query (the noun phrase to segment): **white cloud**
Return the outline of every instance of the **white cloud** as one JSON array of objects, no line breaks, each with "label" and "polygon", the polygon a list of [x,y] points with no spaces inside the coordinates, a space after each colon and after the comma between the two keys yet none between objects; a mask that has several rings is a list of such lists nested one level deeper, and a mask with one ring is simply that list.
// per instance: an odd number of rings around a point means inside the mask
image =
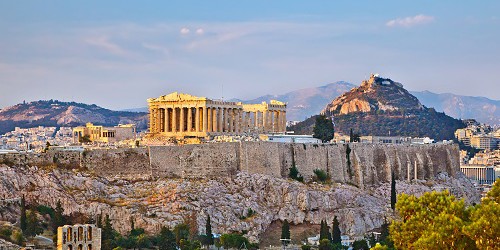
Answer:
[{"label": "white cloud", "polygon": [[122,48],[120,46],[109,41],[109,38],[102,36],[104,37],[97,37],[89,38],[85,40],[86,43],[94,46],[99,47],[107,51],[112,54],[118,55],[122,55],[122,56],[127,54],[127,52]]},{"label": "white cloud", "polygon": [[183,27],[182,29],[181,27],[180,33],[183,35],[189,34],[190,33],[190,29],[189,29],[185,27]]},{"label": "white cloud", "polygon": [[411,17],[399,18],[391,20],[386,23],[386,26],[391,27],[410,27],[418,25],[427,24],[432,22],[436,19],[432,16],[428,16],[421,14]]},{"label": "white cloud", "polygon": [[204,33],[204,30],[202,28],[198,28],[196,31],[196,34],[201,35],[205,34]]}]

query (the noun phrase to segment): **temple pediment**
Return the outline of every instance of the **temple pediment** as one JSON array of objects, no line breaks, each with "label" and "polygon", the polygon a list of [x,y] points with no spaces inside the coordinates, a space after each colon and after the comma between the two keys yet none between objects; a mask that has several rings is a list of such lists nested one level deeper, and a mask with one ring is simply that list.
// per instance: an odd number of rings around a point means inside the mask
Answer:
[{"label": "temple pediment", "polygon": [[169,94],[161,96],[157,98],[152,98],[148,99],[148,102],[163,101],[172,101],[176,102],[183,101],[204,101],[209,100],[208,98],[204,97],[200,97],[182,93],[174,92]]}]

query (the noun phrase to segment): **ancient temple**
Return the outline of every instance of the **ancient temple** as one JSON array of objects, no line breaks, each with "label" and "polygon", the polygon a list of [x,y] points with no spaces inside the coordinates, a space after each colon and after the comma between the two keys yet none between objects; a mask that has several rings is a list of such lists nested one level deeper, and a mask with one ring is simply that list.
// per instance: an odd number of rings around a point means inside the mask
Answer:
[{"label": "ancient temple", "polygon": [[173,93],[155,98],[148,99],[150,118],[149,130],[151,134],[160,134],[168,137],[183,138],[187,137],[208,138],[212,136],[223,135],[237,135],[245,133],[281,133],[286,131],[286,104],[272,99],[269,103],[263,102],[259,104],[244,104],[240,102],[231,102],[219,100],[214,100],[203,97],[199,97],[175,92]]}]

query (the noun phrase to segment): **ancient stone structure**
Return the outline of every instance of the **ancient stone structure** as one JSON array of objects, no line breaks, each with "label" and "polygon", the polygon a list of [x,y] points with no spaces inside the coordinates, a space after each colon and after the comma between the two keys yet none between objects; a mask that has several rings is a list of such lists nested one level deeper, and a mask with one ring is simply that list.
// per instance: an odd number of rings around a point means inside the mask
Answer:
[{"label": "ancient stone structure", "polygon": [[286,131],[286,104],[278,101],[273,100],[269,103],[264,102],[260,104],[243,104],[240,102],[231,102],[209,99],[205,97],[199,97],[175,92],[173,93],[155,98],[148,99],[150,118],[150,123],[149,130],[152,135],[163,135],[168,137],[183,138],[188,137],[207,138],[218,135],[232,135],[244,133],[273,133]]},{"label": "ancient stone structure", "polygon": [[96,142],[111,143],[135,138],[136,134],[136,128],[135,124],[119,124],[118,126],[110,127],[104,127],[99,125],[95,125],[91,123],[87,123],[86,126],[75,127],[73,130],[73,139],[74,143],[85,142],[85,140]]},{"label": "ancient stone structure", "polygon": [[66,225],[58,228],[57,239],[57,250],[101,250],[101,229],[93,224],[77,224],[75,225]]}]

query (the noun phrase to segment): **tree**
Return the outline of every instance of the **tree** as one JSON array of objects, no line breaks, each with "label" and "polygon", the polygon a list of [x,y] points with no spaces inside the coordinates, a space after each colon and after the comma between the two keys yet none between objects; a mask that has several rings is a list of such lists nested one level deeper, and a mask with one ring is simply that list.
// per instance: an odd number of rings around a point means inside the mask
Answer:
[{"label": "tree", "polygon": [[337,216],[335,216],[333,221],[332,230],[332,243],[337,244],[341,244],[341,232],[339,226],[339,220],[338,222]]},{"label": "tree", "polygon": [[350,142],[354,142],[354,136],[352,128],[350,130]]},{"label": "tree", "polygon": [[174,233],[168,228],[164,226],[163,226],[161,230],[159,235],[158,244],[159,250],[176,250],[176,239]]},{"label": "tree", "polygon": [[208,214],[205,227],[205,234],[206,234],[203,241],[204,245],[207,246],[207,250],[209,246],[214,244],[214,238],[212,232],[210,216]]},{"label": "tree", "polygon": [[61,204],[60,200],[58,200],[54,214],[53,227],[53,231],[54,233],[57,232],[57,228],[61,226],[64,226],[65,224],[66,223],[63,215],[64,211]]},{"label": "tree", "polygon": [[182,223],[175,226],[173,231],[175,235],[176,240],[176,244],[179,246],[180,245],[180,241],[183,239],[187,240],[189,237],[189,226],[186,224]]},{"label": "tree", "polygon": [[231,234],[223,234],[220,238],[220,242],[223,247],[224,245],[224,249],[234,248],[241,249],[241,248],[244,244],[247,246],[249,245],[249,241],[243,236],[239,234],[235,234],[233,233]]},{"label": "tree", "polygon": [[473,240],[461,230],[467,223],[468,213],[465,209],[465,205],[463,200],[456,200],[454,196],[450,195],[449,191],[437,192],[433,191],[424,194],[418,198],[412,195],[403,194],[399,195],[396,204],[396,209],[403,220],[393,221],[390,226],[390,238],[394,241],[394,246],[398,249],[477,249]]},{"label": "tree", "polygon": [[326,221],[322,220],[321,222],[320,233],[320,242],[322,239],[326,239],[330,242],[332,241],[328,226]]},{"label": "tree", "polygon": [[285,219],[282,225],[281,239],[290,239],[290,229],[288,221]]},{"label": "tree", "polygon": [[497,179],[493,186],[481,203],[472,208],[470,212],[471,223],[464,227],[463,231],[471,238],[475,241],[476,245],[479,249],[500,249],[500,225],[499,221],[500,215],[500,180]]},{"label": "tree", "polygon": [[24,233],[26,236],[31,237],[38,235],[36,234],[41,234],[43,231],[43,229],[39,221],[35,212],[36,211],[28,210],[27,213],[27,224],[26,229]]},{"label": "tree", "polygon": [[130,220],[130,224],[131,230],[132,232],[135,228],[135,223],[133,217],[129,217],[131,218],[128,220]]},{"label": "tree", "polygon": [[21,209],[20,222],[20,226],[22,231],[25,232],[27,228],[26,207],[24,194],[21,199],[21,203],[20,205]]},{"label": "tree", "polygon": [[395,210],[396,198],[396,182],[394,173],[391,170],[391,207],[393,211]]},{"label": "tree", "polygon": [[362,239],[361,240],[357,240],[353,242],[353,250],[368,250],[369,248],[367,243],[366,240]]},{"label": "tree", "polygon": [[102,230],[102,235],[101,239],[102,241],[102,249],[107,250],[113,249],[116,245],[115,238],[115,232],[111,224],[111,221],[108,214],[107,216],[106,214],[104,224]]},{"label": "tree", "polygon": [[389,247],[384,245],[379,244],[381,243],[376,243],[375,246],[370,249],[371,250],[389,250]]},{"label": "tree", "polygon": [[334,129],[332,121],[324,115],[320,115],[316,117],[315,125],[313,131],[313,137],[319,139],[323,142],[327,142],[333,139],[334,135]]},{"label": "tree", "polygon": [[331,243],[328,239],[320,239],[319,246],[319,250],[332,250],[333,248],[332,244]]}]

